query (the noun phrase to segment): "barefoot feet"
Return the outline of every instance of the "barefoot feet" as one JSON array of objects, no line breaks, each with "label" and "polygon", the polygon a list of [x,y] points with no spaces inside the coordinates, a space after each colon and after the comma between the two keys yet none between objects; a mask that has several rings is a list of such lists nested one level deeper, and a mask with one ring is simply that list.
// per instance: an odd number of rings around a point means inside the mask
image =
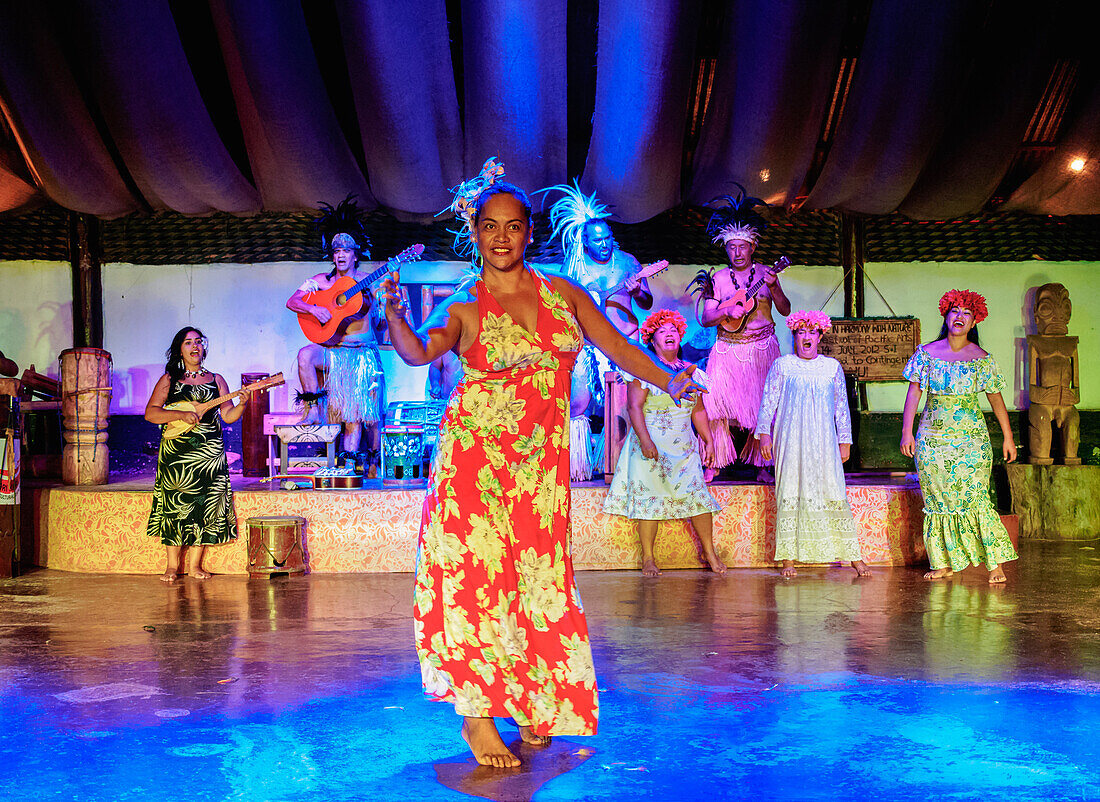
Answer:
[{"label": "barefoot feet", "polygon": [[1007,579],[1002,567],[999,564],[990,571],[988,580],[990,584],[998,584],[1005,583]]},{"label": "barefoot feet", "polygon": [[210,578],[212,574],[200,568],[193,568],[188,570],[188,576],[197,579],[204,580]]},{"label": "barefoot feet", "polygon": [[549,746],[552,740],[551,736],[544,736],[535,734],[530,726],[524,725],[518,725],[520,736],[524,743],[536,746]]},{"label": "barefoot feet", "polygon": [[713,550],[710,554],[703,554],[703,558],[708,565],[711,571],[717,574],[724,575],[727,573],[727,567]]},{"label": "barefoot feet", "polygon": [[953,571],[949,568],[945,568],[941,569],[936,569],[928,572],[923,575],[924,580],[935,580],[947,578],[953,576]]},{"label": "barefoot feet", "polygon": [[507,749],[497,730],[492,718],[484,718],[464,717],[461,734],[479,764],[499,768],[514,768],[520,766],[520,760]]},{"label": "barefoot feet", "polygon": [[653,559],[645,559],[643,562],[642,571],[642,575],[646,577],[654,577],[661,576],[662,573]]},{"label": "barefoot feet", "polygon": [[783,560],[782,563],[781,576],[785,578],[791,578],[797,576],[797,572],[795,568],[792,560]]},{"label": "barefoot feet", "polygon": [[160,577],[161,582],[169,583],[174,582],[178,577],[178,573],[170,569],[166,569],[164,573]]},{"label": "barefoot feet", "polygon": [[868,565],[863,560],[851,561],[851,565],[859,577],[871,576],[872,572]]}]

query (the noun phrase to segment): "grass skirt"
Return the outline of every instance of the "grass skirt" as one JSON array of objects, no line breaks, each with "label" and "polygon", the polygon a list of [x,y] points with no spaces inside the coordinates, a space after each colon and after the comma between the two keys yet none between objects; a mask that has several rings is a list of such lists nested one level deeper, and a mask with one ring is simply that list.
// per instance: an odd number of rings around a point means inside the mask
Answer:
[{"label": "grass skirt", "polygon": [[380,420],[385,402],[385,390],[382,369],[376,346],[372,344],[344,345],[326,348],[326,364],[327,418],[330,423],[374,422]]},{"label": "grass skirt", "polygon": [[714,458],[706,467],[721,468],[731,464],[740,456],[743,462],[758,466],[766,465],[755,437],[751,437],[738,456],[729,429],[730,425],[754,432],[767,373],[780,354],[774,324],[745,335],[731,333],[719,328],[718,337],[710,353],[706,369],[710,381],[709,392],[703,395],[703,403],[710,421],[715,450]]}]

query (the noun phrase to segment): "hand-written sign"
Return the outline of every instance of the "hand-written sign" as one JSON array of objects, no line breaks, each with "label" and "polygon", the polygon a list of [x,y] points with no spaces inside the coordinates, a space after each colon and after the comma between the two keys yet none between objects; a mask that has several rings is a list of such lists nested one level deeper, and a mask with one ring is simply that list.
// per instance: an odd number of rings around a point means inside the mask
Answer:
[{"label": "hand-written sign", "polygon": [[895,381],[903,379],[902,372],[908,360],[920,344],[920,320],[914,317],[896,318],[839,318],[832,321],[832,330],[823,336],[820,343],[820,353],[838,359],[846,373],[861,381]]}]

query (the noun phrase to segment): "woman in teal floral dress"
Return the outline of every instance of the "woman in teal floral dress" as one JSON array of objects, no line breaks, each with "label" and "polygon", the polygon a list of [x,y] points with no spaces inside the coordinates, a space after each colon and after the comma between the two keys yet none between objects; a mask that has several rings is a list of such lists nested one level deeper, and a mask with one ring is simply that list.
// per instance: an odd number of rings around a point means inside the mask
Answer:
[{"label": "woman in teal floral dress", "polygon": [[[971,291],[953,290],[945,294],[939,304],[945,322],[940,338],[919,348],[910,359],[903,374],[910,382],[903,414],[901,452],[916,459],[925,508],[924,538],[931,569],[923,578],[930,580],[945,578],[971,565],[985,565],[991,584],[1007,581],[1001,564],[1018,557],[988,493],[993,453],[978,396],[985,392],[1004,436],[1003,457],[1007,463],[1016,460],[1016,448],[1001,392],[1006,384],[992,356],[979,347],[975,325],[987,316],[985,298]],[[930,393],[915,439],[912,432],[921,392]]]},{"label": "woman in teal floral dress", "polygon": [[205,369],[206,339],[200,330],[188,327],[177,332],[166,354],[167,362],[164,373],[155,386],[145,411],[145,419],[160,426],[178,419],[196,427],[174,439],[162,439],[159,450],[152,509],[147,526],[148,535],[160,538],[167,551],[166,569],[161,579],[169,583],[179,577],[181,552],[187,548],[187,575],[204,580],[211,575],[200,567],[205,546],[223,543],[237,538],[237,530],[222,433],[222,421],[233,423],[241,417],[248,394],[241,392],[235,394],[243,402],[235,406],[230,398],[201,418],[191,411],[165,409],[167,405],[182,401],[202,403],[229,393],[225,379]]}]

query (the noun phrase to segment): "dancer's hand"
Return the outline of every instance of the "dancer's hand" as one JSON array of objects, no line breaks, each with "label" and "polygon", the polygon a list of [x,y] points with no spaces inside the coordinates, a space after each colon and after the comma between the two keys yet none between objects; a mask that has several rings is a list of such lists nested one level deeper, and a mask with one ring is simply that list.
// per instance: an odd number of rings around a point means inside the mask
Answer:
[{"label": "dancer's hand", "polygon": [[773,443],[771,436],[762,433],[758,438],[761,453],[765,460],[771,461],[773,458],[773,451],[772,447]]},{"label": "dancer's hand", "polygon": [[647,438],[646,440],[639,440],[643,458],[654,460],[658,458],[659,454],[658,450],[652,440]]},{"label": "dancer's hand", "polygon": [[915,439],[912,434],[907,432],[901,437],[900,447],[901,453],[906,456],[911,458],[915,457],[916,446]]},{"label": "dancer's hand", "polygon": [[379,296],[384,301],[386,315],[389,319],[391,311],[396,318],[403,318],[407,310],[400,289],[398,271],[393,271],[386,275],[379,287]]},{"label": "dancer's hand", "polygon": [[1017,457],[1017,448],[1012,438],[1008,437],[1004,441],[1002,449],[1004,459],[1006,463],[1011,463],[1015,461]]},{"label": "dancer's hand", "polygon": [[842,462],[847,462],[850,457],[851,448],[851,444],[847,443],[839,443],[839,449]]},{"label": "dancer's hand", "polygon": [[679,406],[681,399],[696,392],[707,392],[705,388],[695,382],[690,378],[696,368],[695,364],[690,364],[671,378],[668,382],[666,389],[675,402]]}]

